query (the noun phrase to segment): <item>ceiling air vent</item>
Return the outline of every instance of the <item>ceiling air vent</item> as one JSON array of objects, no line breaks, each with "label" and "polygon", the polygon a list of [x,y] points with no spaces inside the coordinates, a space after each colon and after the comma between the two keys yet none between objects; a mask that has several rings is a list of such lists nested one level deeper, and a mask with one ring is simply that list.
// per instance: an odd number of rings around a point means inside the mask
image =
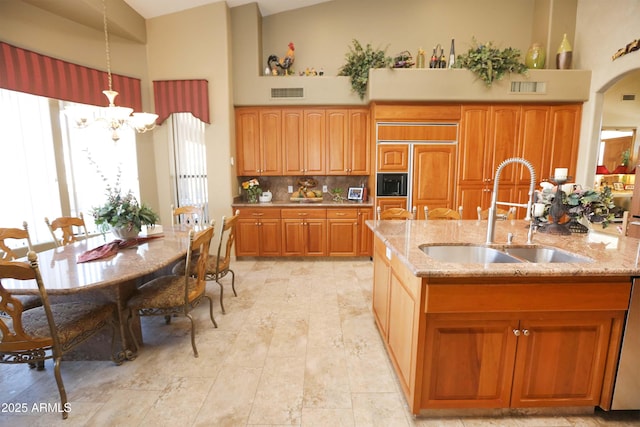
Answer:
[{"label": "ceiling air vent", "polygon": [[541,82],[519,81],[512,81],[510,88],[510,93],[525,94],[542,94],[546,93],[546,82]]},{"label": "ceiling air vent", "polygon": [[304,98],[304,88],[271,88],[271,99],[283,99],[300,98]]},{"label": "ceiling air vent", "polygon": [[622,97],[622,101],[634,101],[635,99],[635,94],[623,94]]}]

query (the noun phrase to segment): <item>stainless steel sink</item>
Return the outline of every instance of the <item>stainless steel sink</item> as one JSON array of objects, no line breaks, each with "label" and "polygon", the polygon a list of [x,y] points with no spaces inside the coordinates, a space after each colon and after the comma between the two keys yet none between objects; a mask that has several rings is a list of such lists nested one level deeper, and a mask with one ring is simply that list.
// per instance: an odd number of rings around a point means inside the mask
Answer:
[{"label": "stainless steel sink", "polygon": [[546,247],[508,247],[503,250],[507,254],[524,260],[528,262],[537,263],[586,263],[594,261],[589,258],[573,254],[559,249]]},{"label": "stainless steel sink", "polygon": [[483,246],[473,245],[421,245],[420,248],[425,254],[439,261],[445,262],[466,263],[518,263],[522,261],[507,254],[499,250]]}]

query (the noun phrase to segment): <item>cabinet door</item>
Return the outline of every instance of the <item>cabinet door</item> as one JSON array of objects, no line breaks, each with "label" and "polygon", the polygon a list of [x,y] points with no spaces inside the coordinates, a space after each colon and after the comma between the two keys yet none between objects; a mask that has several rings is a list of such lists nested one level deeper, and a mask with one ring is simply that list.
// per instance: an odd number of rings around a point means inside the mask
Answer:
[{"label": "cabinet door", "polygon": [[349,173],[350,165],[349,130],[348,122],[348,110],[326,110],[327,132],[327,154],[326,158],[327,170],[327,175],[346,175]]},{"label": "cabinet door", "polygon": [[304,255],[305,250],[304,246],[305,242],[304,232],[305,234],[304,225],[304,220],[296,219],[282,218],[282,255],[287,256],[300,256]]},{"label": "cabinet door", "polygon": [[327,222],[328,231],[327,235],[328,247],[328,256],[357,256],[358,240],[357,236],[358,226],[357,218],[353,218],[337,219],[329,219]]},{"label": "cabinet door", "polygon": [[326,230],[327,224],[327,219],[306,219],[304,226],[304,242],[305,248],[304,255],[309,256],[326,256],[327,254],[326,248],[327,234]]},{"label": "cabinet door", "polygon": [[[490,128],[486,156],[487,160],[485,173],[492,184],[497,167],[505,160],[509,158],[515,157],[518,151],[518,145],[520,114],[520,106],[507,105],[503,106],[492,106],[490,112]],[[501,172],[500,183],[501,188],[515,185],[516,168],[516,164],[505,165]],[[509,197],[508,201],[514,201],[515,199]]]},{"label": "cabinet door", "polygon": [[376,205],[382,212],[386,209],[393,208],[400,208],[407,209],[407,197],[376,197]]},{"label": "cabinet door", "polygon": [[260,175],[273,176],[282,175],[282,151],[281,134],[282,130],[281,111],[274,109],[263,109],[260,113],[260,142],[261,162]]},{"label": "cabinet door", "polygon": [[366,109],[353,109],[348,110],[349,124],[348,134],[349,148],[349,160],[350,158],[349,173],[352,175],[369,175],[371,171],[371,141],[370,134],[369,111]]},{"label": "cabinet door", "polygon": [[600,399],[612,325],[612,313],[599,313],[587,312],[568,315],[560,315],[550,318],[547,314],[544,319],[524,320],[520,322],[520,332],[515,369],[511,406],[522,407],[558,405],[561,401],[563,406],[597,406]]},{"label": "cabinet door", "polygon": [[388,338],[388,326],[389,298],[391,274],[391,269],[386,254],[386,247],[380,240],[376,239],[375,242],[372,299],[372,309],[374,317],[385,343]]},{"label": "cabinet door", "polygon": [[361,256],[365,255],[372,256],[373,234],[365,222],[373,219],[373,210],[369,208],[362,208],[358,210],[358,251],[357,255]]},{"label": "cabinet door", "polygon": [[325,142],[326,120],[325,110],[303,110],[303,119],[304,125],[303,129],[305,150],[304,155],[304,173],[311,175],[323,175],[326,173],[325,162],[325,150],[326,146]]},{"label": "cabinet door", "polygon": [[442,207],[455,208],[453,205],[455,193],[455,179],[456,145],[415,145],[413,153],[412,201],[418,212],[422,212],[425,206],[432,208]]},{"label": "cabinet door", "polygon": [[283,171],[284,175],[294,175],[298,176],[304,173],[303,123],[302,110],[298,109],[285,108],[282,111]]},{"label": "cabinet door", "polygon": [[427,316],[425,364],[423,372],[421,408],[462,408],[466,407],[483,408],[509,407],[512,376],[516,347],[516,337],[512,331],[518,324],[517,320],[495,319],[456,319],[451,316]]},{"label": "cabinet door", "polygon": [[548,140],[549,146],[549,155],[546,157],[548,161],[543,167],[541,174],[542,177],[546,177],[553,176],[555,168],[569,168],[568,175],[575,178],[581,116],[581,105],[565,105],[563,106],[551,106],[550,111],[549,134]]},{"label": "cabinet door", "polygon": [[242,109],[236,109],[235,128],[236,126],[237,172],[239,176],[245,176],[258,175],[261,168],[260,143],[260,118],[258,109],[254,108]]},{"label": "cabinet door", "polygon": [[260,256],[280,256],[281,254],[280,244],[281,230],[281,219],[262,219],[260,222],[259,228]]},{"label": "cabinet door", "polygon": [[488,182],[485,172],[486,156],[486,149],[488,136],[490,107],[485,105],[480,105],[476,106],[463,106],[460,127],[460,132],[458,170],[458,184],[484,184]]},{"label": "cabinet door", "polygon": [[260,254],[259,239],[255,238],[258,236],[258,220],[254,219],[247,219],[239,218],[237,222],[235,244],[236,256],[259,256]]},{"label": "cabinet door", "polygon": [[377,172],[408,172],[409,155],[408,144],[379,144],[377,147]]}]

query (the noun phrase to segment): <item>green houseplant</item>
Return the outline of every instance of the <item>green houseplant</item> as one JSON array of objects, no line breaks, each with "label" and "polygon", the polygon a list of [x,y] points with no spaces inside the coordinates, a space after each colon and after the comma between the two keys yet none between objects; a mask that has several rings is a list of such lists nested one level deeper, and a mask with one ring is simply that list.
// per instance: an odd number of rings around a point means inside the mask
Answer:
[{"label": "green houseplant", "polygon": [[493,82],[501,79],[508,73],[525,74],[528,69],[525,64],[520,61],[520,50],[509,47],[502,50],[495,47],[492,42],[482,44],[478,44],[474,37],[470,49],[464,54],[458,55],[454,67],[468,69],[474,73],[485,83],[487,87],[491,87]]},{"label": "green houseplant", "polygon": [[110,229],[117,237],[125,239],[130,238],[135,238],[141,230],[143,225],[154,225],[159,218],[157,214],[150,208],[144,204],[140,205],[131,190],[123,196],[119,188],[107,187],[107,201],[102,206],[94,208],[92,212],[95,222],[103,233]]},{"label": "green houseplant", "polygon": [[353,91],[357,93],[362,100],[366,93],[370,68],[383,68],[391,66],[392,61],[391,57],[386,56],[386,51],[378,49],[374,50],[369,43],[365,48],[354,38],[353,45],[349,47],[349,52],[345,55],[346,63],[339,71],[339,76],[349,76]]}]

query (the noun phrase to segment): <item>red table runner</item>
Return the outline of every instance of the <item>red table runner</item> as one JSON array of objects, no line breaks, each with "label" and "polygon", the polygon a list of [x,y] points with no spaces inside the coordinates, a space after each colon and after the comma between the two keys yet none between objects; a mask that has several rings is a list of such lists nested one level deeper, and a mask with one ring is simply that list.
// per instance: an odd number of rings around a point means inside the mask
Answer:
[{"label": "red table runner", "polygon": [[163,235],[156,235],[158,236],[139,237],[134,239],[124,240],[117,239],[113,241],[87,251],[78,256],[77,263],[81,263],[108,258],[116,255],[120,249],[123,249],[139,245],[153,239],[163,237]]}]

